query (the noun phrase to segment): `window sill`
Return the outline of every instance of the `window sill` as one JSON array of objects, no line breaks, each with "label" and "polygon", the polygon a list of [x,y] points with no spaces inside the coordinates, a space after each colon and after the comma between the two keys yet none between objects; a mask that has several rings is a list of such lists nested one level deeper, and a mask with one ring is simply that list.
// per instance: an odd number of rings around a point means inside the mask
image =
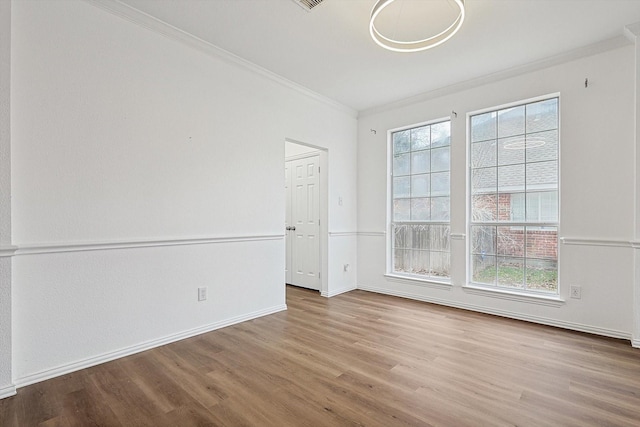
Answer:
[{"label": "window sill", "polygon": [[401,283],[409,283],[444,290],[451,290],[452,286],[450,280],[442,279],[444,280],[437,280],[430,278],[422,278],[415,276],[407,276],[388,273],[384,275],[388,281],[391,281]]},{"label": "window sill", "polygon": [[565,304],[566,301],[558,295],[550,295],[534,294],[514,291],[503,289],[485,287],[480,285],[468,284],[461,288],[467,293],[515,301],[555,307],[559,307]]}]

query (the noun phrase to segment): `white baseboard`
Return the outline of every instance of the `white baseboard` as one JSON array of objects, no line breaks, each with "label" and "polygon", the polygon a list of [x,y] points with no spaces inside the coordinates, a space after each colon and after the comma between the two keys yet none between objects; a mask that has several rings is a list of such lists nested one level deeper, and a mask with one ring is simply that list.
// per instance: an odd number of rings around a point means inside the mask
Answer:
[{"label": "white baseboard", "polygon": [[16,395],[16,387],[15,385],[12,385],[1,388],[0,389],[0,399],[2,399],[10,397]]},{"label": "white baseboard", "polygon": [[636,348],[640,348],[640,339],[632,339],[631,342],[633,347]]},{"label": "white baseboard", "polygon": [[[383,294],[422,301],[450,307],[473,311],[488,314],[556,327],[615,338],[631,340],[631,333],[620,331],[588,325],[536,316],[504,310],[497,309],[435,298],[417,294],[392,290],[364,285],[358,285],[358,289]],[[632,345],[640,347],[640,341],[637,341]]]},{"label": "white baseboard", "polygon": [[167,344],[243,322],[279,312],[287,309],[286,304],[281,305],[235,317],[160,338],[118,350],[57,367],[45,370],[13,380],[16,387],[22,387],[97,365],[144,351]]},{"label": "white baseboard", "polygon": [[335,296],[354,290],[358,289],[359,288],[355,285],[349,287],[333,290],[330,292],[323,292],[322,291],[321,296],[329,298]]}]

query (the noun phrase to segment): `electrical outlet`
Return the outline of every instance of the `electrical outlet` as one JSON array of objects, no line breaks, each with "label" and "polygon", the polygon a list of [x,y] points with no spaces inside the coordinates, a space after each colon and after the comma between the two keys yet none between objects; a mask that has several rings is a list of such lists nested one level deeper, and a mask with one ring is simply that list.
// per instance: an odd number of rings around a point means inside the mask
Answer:
[{"label": "electrical outlet", "polygon": [[582,298],[581,297],[581,287],[579,286],[571,286],[570,289],[570,294],[571,298],[578,299]]},{"label": "electrical outlet", "polygon": [[203,301],[207,299],[207,287],[199,287],[198,290],[198,301]]}]

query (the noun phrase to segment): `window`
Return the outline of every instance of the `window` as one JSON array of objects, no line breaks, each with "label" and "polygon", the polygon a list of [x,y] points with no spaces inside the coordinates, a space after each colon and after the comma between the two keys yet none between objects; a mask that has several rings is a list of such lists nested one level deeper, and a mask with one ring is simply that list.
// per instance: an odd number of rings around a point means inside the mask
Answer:
[{"label": "window", "polygon": [[391,273],[422,278],[436,278],[440,279],[449,278],[450,254],[450,120],[391,132],[392,169],[390,242],[392,255],[391,264]]},{"label": "window", "polygon": [[472,283],[534,292],[557,293],[558,175],[558,98],[552,98],[470,116],[470,204],[471,208],[470,229],[470,266]]}]

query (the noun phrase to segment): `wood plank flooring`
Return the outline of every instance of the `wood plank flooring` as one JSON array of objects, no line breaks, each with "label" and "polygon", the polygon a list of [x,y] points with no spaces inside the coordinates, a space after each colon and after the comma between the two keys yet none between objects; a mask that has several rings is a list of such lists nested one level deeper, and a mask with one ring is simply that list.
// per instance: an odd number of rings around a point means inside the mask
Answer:
[{"label": "wood plank flooring", "polygon": [[0,401],[0,427],[41,426],[496,426],[640,426],[640,351],[626,342],[356,290],[327,300],[312,291],[289,287],[287,293],[288,311],[236,325],[19,389],[17,396]]}]

